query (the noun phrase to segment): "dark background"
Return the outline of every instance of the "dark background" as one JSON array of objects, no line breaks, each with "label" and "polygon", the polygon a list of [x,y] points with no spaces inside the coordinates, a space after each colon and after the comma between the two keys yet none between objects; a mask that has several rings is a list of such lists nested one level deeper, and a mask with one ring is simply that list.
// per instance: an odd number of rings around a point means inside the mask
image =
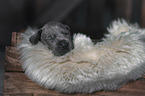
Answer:
[{"label": "dark background", "polygon": [[3,82],[3,71],[4,73],[3,66],[4,62],[5,46],[10,46],[11,44],[11,33],[14,32],[19,32],[24,30],[29,26],[36,27],[40,28],[41,27],[46,23],[50,21],[59,21],[69,26],[70,26],[71,32],[72,34],[80,32],[89,36],[93,39],[99,39],[103,37],[103,34],[107,32],[106,29],[113,19],[114,20],[115,20],[119,18],[123,18],[132,23],[138,23],[141,27],[145,27],[145,0],[0,0],[0,94],[2,94]]},{"label": "dark background", "polygon": [[53,20],[62,22],[70,26],[72,33],[75,33],[80,32],[89,35],[91,38],[96,39],[100,39],[106,31],[106,28],[111,21],[119,18],[123,18],[133,23],[135,22],[139,23],[140,26],[145,27],[144,17],[143,17],[145,9],[143,7],[145,6],[144,2],[145,2],[144,0],[0,0],[0,46],[3,46],[10,45],[11,41],[11,33],[15,31],[20,32],[18,31],[24,30],[28,27],[27,26],[41,27],[46,23]]}]

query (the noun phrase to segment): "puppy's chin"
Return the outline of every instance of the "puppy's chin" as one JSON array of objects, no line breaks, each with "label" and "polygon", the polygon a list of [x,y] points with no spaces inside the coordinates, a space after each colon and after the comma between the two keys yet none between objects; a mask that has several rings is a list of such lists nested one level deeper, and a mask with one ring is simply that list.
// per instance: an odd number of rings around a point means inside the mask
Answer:
[{"label": "puppy's chin", "polygon": [[71,49],[69,48],[54,48],[54,50],[52,50],[52,53],[56,56],[62,56],[71,51]]}]

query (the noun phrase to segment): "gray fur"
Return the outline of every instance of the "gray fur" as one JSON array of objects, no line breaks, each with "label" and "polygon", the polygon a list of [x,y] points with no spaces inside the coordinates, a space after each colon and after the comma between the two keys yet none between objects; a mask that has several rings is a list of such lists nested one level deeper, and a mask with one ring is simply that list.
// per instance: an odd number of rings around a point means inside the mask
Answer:
[{"label": "gray fur", "polygon": [[70,31],[68,26],[61,23],[54,21],[50,21],[52,22],[49,22],[46,24],[33,35],[29,38],[29,42],[30,41],[32,45],[35,45],[39,42],[37,41],[40,41],[51,50],[52,50],[52,53],[57,56],[61,56],[70,51],[73,49],[73,43],[71,38]]}]

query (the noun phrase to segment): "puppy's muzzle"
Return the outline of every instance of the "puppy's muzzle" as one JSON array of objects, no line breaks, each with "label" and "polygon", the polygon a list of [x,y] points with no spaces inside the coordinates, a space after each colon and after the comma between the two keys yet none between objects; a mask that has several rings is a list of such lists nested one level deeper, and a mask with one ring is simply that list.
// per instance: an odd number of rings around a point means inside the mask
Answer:
[{"label": "puppy's muzzle", "polygon": [[58,55],[63,55],[68,52],[70,51],[69,42],[68,42],[65,40],[61,40],[57,42],[57,48],[58,54],[56,55],[60,56]]},{"label": "puppy's muzzle", "polygon": [[59,41],[57,45],[58,45],[59,48],[66,49],[69,45],[69,44],[66,40],[62,40],[60,41]]}]

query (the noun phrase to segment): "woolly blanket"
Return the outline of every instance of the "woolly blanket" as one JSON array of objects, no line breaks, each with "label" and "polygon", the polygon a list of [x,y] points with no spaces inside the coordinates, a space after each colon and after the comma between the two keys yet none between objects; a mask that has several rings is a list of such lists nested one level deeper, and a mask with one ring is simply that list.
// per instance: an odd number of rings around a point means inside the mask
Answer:
[{"label": "woolly blanket", "polygon": [[22,41],[17,47],[21,55],[20,58],[22,64],[22,68],[24,69],[26,75],[32,80],[42,86],[49,89],[53,89],[61,92],[70,93],[78,92],[83,93],[91,93],[95,91],[104,90],[114,90],[121,87],[121,85],[125,84],[131,80],[135,80],[143,76],[145,72],[145,30],[139,28],[137,24],[132,25],[123,20],[119,20],[113,22],[108,29],[109,33],[103,38],[101,42],[94,44],[90,38],[85,35],[81,34],[75,34],[73,37],[74,49],[70,52],[63,56],[56,56],[52,54],[51,50],[50,50],[40,42],[36,45],[32,45],[29,41],[29,37],[35,33],[37,29],[29,28],[22,36]]}]

